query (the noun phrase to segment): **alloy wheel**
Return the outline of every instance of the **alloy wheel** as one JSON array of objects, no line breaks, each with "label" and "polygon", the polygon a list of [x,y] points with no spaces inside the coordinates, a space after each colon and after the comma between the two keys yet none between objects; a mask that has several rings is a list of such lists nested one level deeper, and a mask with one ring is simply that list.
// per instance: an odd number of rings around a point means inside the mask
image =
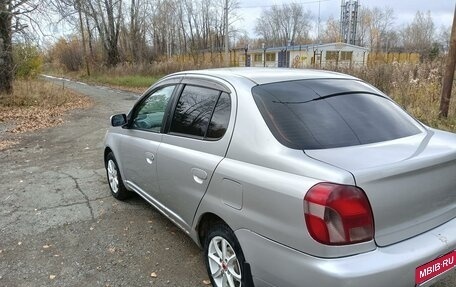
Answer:
[{"label": "alloy wheel", "polygon": [[109,184],[113,193],[117,193],[119,189],[119,183],[117,167],[115,163],[111,158],[108,162],[107,167],[107,172],[108,176]]},{"label": "alloy wheel", "polygon": [[238,259],[234,250],[228,241],[222,237],[216,236],[209,242],[208,255],[209,267],[213,280],[217,287],[241,287],[242,277],[240,265]]}]

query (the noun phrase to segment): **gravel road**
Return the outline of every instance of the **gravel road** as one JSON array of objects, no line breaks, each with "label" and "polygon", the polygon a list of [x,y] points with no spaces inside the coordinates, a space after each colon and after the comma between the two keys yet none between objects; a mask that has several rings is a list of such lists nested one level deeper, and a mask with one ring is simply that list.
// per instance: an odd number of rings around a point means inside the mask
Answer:
[{"label": "gravel road", "polygon": [[[137,98],[135,94],[73,82],[47,78],[57,84],[90,96],[95,103],[92,109],[75,111],[67,115],[65,125],[25,135],[20,144],[0,154],[0,286],[197,286],[205,286],[204,282],[207,278],[200,250],[188,237],[163,216],[137,196],[123,203],[111,198],[105,176],[102,155],[102,141],[108,125],[109,116],[114,113],[127,112]],[[456,287],[456,275],[434,287]]]}]

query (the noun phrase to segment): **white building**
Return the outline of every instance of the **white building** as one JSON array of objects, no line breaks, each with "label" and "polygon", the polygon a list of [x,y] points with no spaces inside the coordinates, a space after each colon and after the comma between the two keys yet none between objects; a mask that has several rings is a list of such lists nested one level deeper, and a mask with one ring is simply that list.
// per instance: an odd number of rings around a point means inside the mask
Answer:
[{"label": "white building", "polygon": [[317,44],[299,45],[249,50],[245,53],[239,55],[239,66],[270,67],[291,67],[295,68],[318,67],[334,66],[347,67],[359,66],[366,65],[369,49],[367,48],[339,42],[340,43]]}]

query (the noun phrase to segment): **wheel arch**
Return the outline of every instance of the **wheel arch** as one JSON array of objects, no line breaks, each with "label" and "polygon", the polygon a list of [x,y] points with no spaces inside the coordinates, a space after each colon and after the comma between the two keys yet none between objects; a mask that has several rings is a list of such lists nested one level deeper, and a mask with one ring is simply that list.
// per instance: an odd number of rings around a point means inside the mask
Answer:
[{"label": "wheel arch", "polygon": [[107,163],[107,157],[110,152],[113,152],[111,148],[108,146],[106,146],[104,150],[104,158],[103,156],[105,167]]},{"label": "wheel arch", "polygon": [[211,226],[213,226],[216,224],[223,224],[231,228],[226,222],[226,221],[216,214],[211,212],[206,212],[200,216],[197,224],[196,227],[197,236],[198,242],[200,246],[204,246],[204,241]]}]

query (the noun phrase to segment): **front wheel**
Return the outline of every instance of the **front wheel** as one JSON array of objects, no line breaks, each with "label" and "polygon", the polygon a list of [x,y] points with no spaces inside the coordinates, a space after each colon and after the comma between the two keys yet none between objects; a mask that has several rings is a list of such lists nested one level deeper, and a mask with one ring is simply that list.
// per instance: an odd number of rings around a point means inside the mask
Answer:
[{"label": "front wheel", "polygon": [[205,241],[204,251],[207,270],[209,276],[213,287],[250,287],[252,286],[246,278],[250,278],[250,274],[246,274],[249,270],[244,270],[245,260],[242,250],[232,230],[226,225],[219,224],[212,227],[209,231]]},{"label": "front wheel", "polygon": [[127,199],[131,194],[125,187],[123,183],[117,163],[113,153],[111,151],[106,157],[106,161],[105,163],[108,181],[111,193],[116,199],[121,200]]}]

